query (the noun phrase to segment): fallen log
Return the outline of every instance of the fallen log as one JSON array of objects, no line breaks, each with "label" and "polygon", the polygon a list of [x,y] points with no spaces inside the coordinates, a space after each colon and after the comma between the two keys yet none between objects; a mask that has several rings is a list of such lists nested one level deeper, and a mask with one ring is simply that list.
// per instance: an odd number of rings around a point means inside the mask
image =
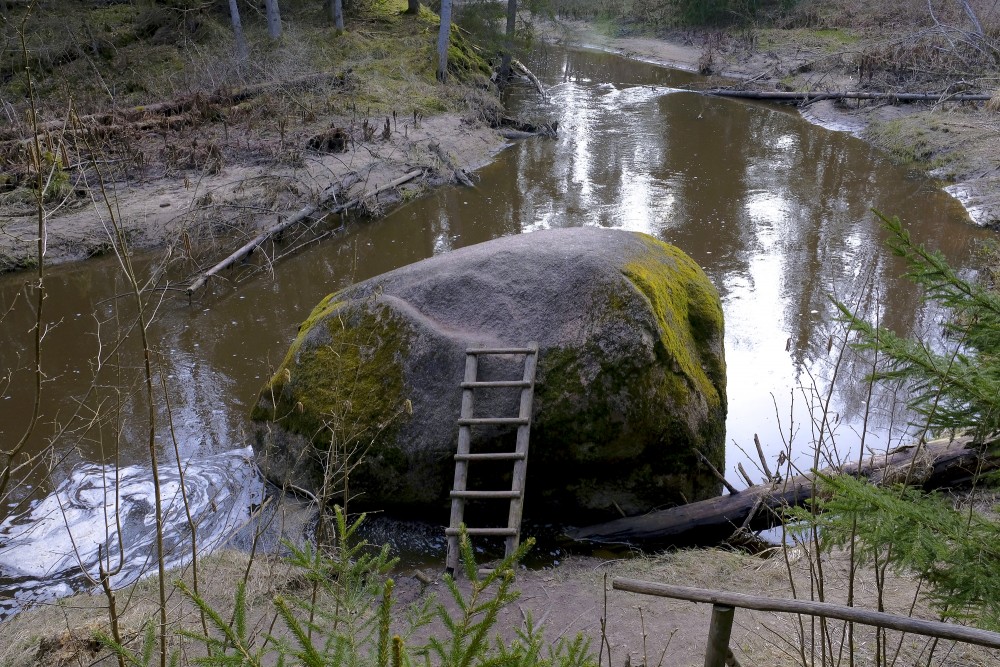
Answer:
[{"label": "fallen log", "polygon": [[773,91],[756,91],[725,89],[710,89],[701,92],[708,95],[726,97],[810,103],[827,99],[883,100],[898,102],[924,101],[939,102],[989,101],[994,97],[990,94],[907,93],[844,91],[846,92],[829,91],[803,92]]},{"label": "fallen log", "polygon": [[[569,531],[565,534],[574,541],[650,546],[719,544],[740,529],[761,530],[779,525],[781,508],[802,506],[811,498],[816,486],[816,474],[808,473],[784,480],[750,487],[737,493],[688,504],[639,516],[629,517]],[[878,480],[904,481],[930,489],[966,482],[976,473],[1000,467],[1000,440],[983,445],[967,437],[932,441],[919,448],[912,446],[899,448],[889,453],[867,457],[860,465],[856,462],[846,465],[840,470],[824,470],[825,475],[846,474]]]},{"label": "fallen log", "polygon": [[548,123],[537,124],[507,116],[500,116],[492,125],[497,128],[499,134],[505,138],[514,140],[527,138],[537,136],[545,136],[556,137],[558,132],[559,122],[555,121]]},{"label": "fallen log", "polygon": [[[309,217],[319,210],[335,196],[335,191],[332,186],[326,189],[317,203],[305,207],[285,220],[281,220],[276,224],[262,232],[211,268],[199,275],[185,291],[189,298],[208,283],[209,279],[230,266],[252,254],[254,250],[268,239]],[[338,213],[354,208],[366,200],[377,196],[381,193],[399,186],[414,179],[423,174],[423,170],[414,170],[357,198],[331,208],[329,213]]]}]

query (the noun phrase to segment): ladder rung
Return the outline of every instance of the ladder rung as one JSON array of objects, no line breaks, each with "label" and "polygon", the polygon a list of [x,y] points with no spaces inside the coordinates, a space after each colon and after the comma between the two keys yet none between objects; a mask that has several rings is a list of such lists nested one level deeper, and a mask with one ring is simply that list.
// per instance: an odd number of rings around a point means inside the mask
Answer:
[{"label": "ladder rung", "polygon": [[456,454],[454,457],[456,461],[469,461],[506,460],[521,460],[525,458],[524,453],[512,452],[492,452],[488,453]]},{"label": "ladder rung", "polygon": [[501,490],[477,491],[462,491],[452,490],[450,494],[451,498],[490,499],[503,499],[520,498],[522,493],[515,491]]},{"label": "ladder rung", "polygon": [[491,418],[473,418],[457,419],[458,426],[487,425],[526,425],[530,423],[530,419],[515,417],[495,417]]},{"label": "ladder rung", "polygon": [[466,354],[473,354],[477,355],[484,354],[494,354],[498,355],[503,354],[535,354],[538,350],[535,348],[484,348],[480,349],[468,349]]},{"label": "ladder rung", "polygon": [[526,388],[532,386],[532,383],[521,380],[507,380],[503,381],[488,381],[466,382],[461,382],[461,388],[466,389],[478,388],[519,387]]},{"label": "ladder rung", "polygon": [[[518,534],[518,530],[510,528],[498,527],[491,527],[487,528],[466,528],[466,533],[469,535],[494,536],[513,536]],[[447,528],[445,532],[449,536],[460,535],[460,530],[453,528]]]}]

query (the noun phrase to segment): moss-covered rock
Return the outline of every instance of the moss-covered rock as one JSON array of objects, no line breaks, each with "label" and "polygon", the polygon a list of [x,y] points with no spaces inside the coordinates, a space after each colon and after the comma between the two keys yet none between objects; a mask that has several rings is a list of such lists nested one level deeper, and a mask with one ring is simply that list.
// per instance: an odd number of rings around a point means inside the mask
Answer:
[{"label": "moss-covered rock", "polygon": [[[350,490],[362,492],[365,505],[386,506],[442,504],[451,485],[465,351],[469,346],[539,343],[540,349],[525,512],[594,519],[620,509],[628,513],[715,495],[719,484],[695,462],[694,448],[723,467],[726,405],[722,313],[717,293],[699,266],[678,249],[643,234],[582,227],[510,237],[451,252],[368,280],[324,299],[305,322],[279,370],[264,389],[254,413],[258,451],[266,474],[279,483],[287,480],[314,491],[320,487],[326,470],[334,489],[340,489],[346,453],[364,461],[350,473]],[[475,416],[513,416],[517,410],[517,391],[477,390]],[[522,369],[520,357],[486,357],[480,366],[480,379],[518,378]],[[498,429],[476,432],[473,447],[494,448],[512,433]]]}]

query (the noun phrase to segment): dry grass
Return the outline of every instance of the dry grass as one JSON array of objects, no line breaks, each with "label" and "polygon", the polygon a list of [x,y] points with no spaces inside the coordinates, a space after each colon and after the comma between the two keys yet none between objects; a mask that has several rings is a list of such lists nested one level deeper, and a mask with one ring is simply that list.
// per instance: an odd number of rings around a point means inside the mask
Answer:
[{"label": "dry grass", "polygon": [[[108,631],[107,602],[103,596],[96,594],[73,596],[21,614],[0,624],[3,640],[0,644],[0,664],[4,667],[28,667],[33,665],[78,664],[80,659],[86,659],[86,665],[96,656],[93,643],[95,630]],[[242,580],[248,564],[248,554],[224,550],[199,561],[200,590],[204,598],[224,614],[231,610],[236,583]],[[258,556],[250,567],[247,582],[248,600],[256,622],[264,631],[271,618],[264,613],[271,610],[270,600],[277,592],[298,586],[300,582],[283,562],[275,558]],[[118,591],[117,596],[123,638],[133,640],[140,637],[146,624],[157,615],[157,581],[155,577],[142,581],[134,587]],[[171,630],[200,630],[200,620],[195,607],[174,588],[168,602]],[[190,570],[175,575],[191,585]],[[112,660],[106,658],[101,664],[112,664]]]},{"label": "dry grass", "polygon": [[[767,558],[715,550],[689,550],[616,563],[608,568],[611,575],[781,598],[820,599],[810,588],[810,570],[815,556],[799,546],[790,549],[788,563],[777,549]],[[736,612],[732,646],[743,665],[802,665],[802,645],[809,664],[838,664],[834,658],[823,663],[817,634],[816,654],[812,656],[813,636],[821,630],[818,624],[813,628],[808,617],[801,620],[794,615],[740,610]],[[696,606],[682,601],[665,600],[631,594],[615,593],[618,605],[643,605],[647,607],[646,622],[663,623],[666,628],[679,627],[704,639],[708,624],[701,623],[691,628],[684,628],[684,618]],[[904,573],[889,573],[883,602],[886,611],[925,618],[936,617],[919,595],[915,581]],[[942,642],[936,650],[933,664],[979,666],[995,665],[1000,658],[1000,652]],[[842,551],[824,557],[825,601],[842,604],[846,602],[850,564],[849,556]],[[890,655],[898,649],[897,666],[915,665],[926,659],[928,639],[889,632]],[[875,630],[864,626],[855,626],[855,665],[874,665]],[[877,609],[876,589],[871,568],[860,568],[858,575],[856,606]],[[830,622],[829,629],[833,645],[838,651],[845,639],[843,622]],[[847,665],[845,645],[841,664]]]},{"label": "dry grass", "polygon": [[[798,547],[790,549],[788,563],[778,550],[766,558],[717,549],[694,549],[612,561],[572,557],[556,568],[519,573],[520,602],[502,614],[500,625],[509,636],[528,613],[548,629],[546,637],[570,636],[580,631],[591,638],[595,652],[600,640],[600,618],[605,615],[603,595],[605,576],[639,579],[786,598],[816,598],[810,592],[810,554]],[[613,665],[630,664],[656,664],[665,648],[664,665],[700,665],[707,629],[709,606],[609,590],[607,598],[608,639],[612,647]],[[106,626],[105,601],[99,596],[80,595],[17,616],[0,626],[6,642],[0,648],[0,666],[17,667],[39,664],[75,664],[83,657],[91,665],[93,631]],[[743,665],[802,665],[801,645],[810,661],[813,629],[809,621],[791,615],[738,610],[731,645]],[[250,569],[248,585],[252,624],[264,633],[274,616],[270,600],[276,593],[308,593],[302,581],[279,560],[259,557]],[[200,562],[202,593],[217,610],[230,609],[236,581],[241,579],[247,564],[246,554],[224,551]],[[919,597],[915,581],[904,574],[889,574],[883,604],[889,612],[934,619],[934,615]],[[122,626],[131,639],[156,612],[156,581],[146,579],[133,592],[119,591],[119,602],[128,600]],[[982,667],[997,664],[1000,654],[976,647],[940,643],[932,665]],[[824,558],[825,600],[845,603],[850,560],[844,552],[836,552]],[[921,664],[929,644],[925,638],[888,633],[888,645],[899,667]],[[447,598],[438,583],[425,587],[405,573],[397,575],[397,593],[402,602],[416,601],[431,593]],[[173,628],[198,629],[199,620],[192,606],[175,591],[169,602]],[[874,630],[856,626],[855,666],[874,664]],[[870,569],[862,568],[857,575],[857,605],[876,609],[874,577]],[[833,645],[839,650],[844,630],[842,622],[829,624]],[[186,648],[189,659],[199,652],[190,642]],[[815,664],[822,664],[817,642]],[[840,664],[847,664],[845,653]]]}]

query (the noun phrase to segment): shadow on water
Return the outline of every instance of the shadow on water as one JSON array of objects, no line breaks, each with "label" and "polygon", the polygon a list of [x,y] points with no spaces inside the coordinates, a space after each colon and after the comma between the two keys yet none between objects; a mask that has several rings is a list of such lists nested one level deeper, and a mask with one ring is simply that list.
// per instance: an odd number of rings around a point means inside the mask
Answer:
[{"label": "shadow on water", "polygon": [[[544,47],[529,64],[551,89],[550,100],[541,103],[530,89],[513,90],[510,104],[541,120],[560,120],[560,136],[519,141],[479,173],[475,188],[446,187],[400,208],[383,219],[357,226],[280,264],[274,273],[234,287],[220,286],[193,306],[168,294],[149,333],[163,357],[155,371],[167,384],[182,461],[210,466],[211,456],[245,445],[247,414],[259,388],[286,351],[300,323],[323,296],[356,281],[462,246],[541,229],[590,225],[646,232],[680,247],[702,265],[721,293],[725,312],[728,373],[727,477],[741,461],[751,471],[754,461],[743,453],[757,432],[772,460],[792,437],[794,447],[808,445],[812,424],[837,368],[840,330],[831,296],[853,306],[903,335],[933,332],[940,317],[901,276],[903,267],[882,249],[883,234],[870,208],[903,218],[917,239],[941,251],[962,271],[974,270],[974,241],[992,235],[969,225],[961,206],[933,182],[913,174],[853,137],[812,126],[787,109],[705,97],[681,90],[694,76],[600,53]],[[45,417],[30,447],[41,452],[88,391],[103,335],[129,316],[112,257],[51,270],[46,310],[51,325],[45,341]],[[102,475],[86,467],[111,456],[108,443],[119,442],[122,466],[142,465],[147,458],[143,401],[132,389],[116,394],[111,378],[98,383],[97,396],[119,405],[106,421],[58,441],[56,468],[21,478],[17,491],[25,506],[0,508],[0,518],[14,510],[40,511],[48,493],[79,474]],[[10,371],[11,386],[0,398],[0,442],[18,438],[30,411],[32,313],[24,302],[4,319],[0,367]],[[856,447],[867,401],[864,363],[848,356],[840,365],[828,413],[842,457]],[[906,418],[893,391],[874,396],[867,445],[880,447],[906,437]],[[0,276],[0,309],[31,292],[24,275]],[[139,365],[135,344],[128,342],[115,362],[130,384]],[[168,461],[173,455],[169,431],[161,427],[156,439]],[[0,533],[0,549],[18,548],[9,531]],[[49,571],[74,567],[59,560]],[[0,575],[13,578],[0,559]]]}]

